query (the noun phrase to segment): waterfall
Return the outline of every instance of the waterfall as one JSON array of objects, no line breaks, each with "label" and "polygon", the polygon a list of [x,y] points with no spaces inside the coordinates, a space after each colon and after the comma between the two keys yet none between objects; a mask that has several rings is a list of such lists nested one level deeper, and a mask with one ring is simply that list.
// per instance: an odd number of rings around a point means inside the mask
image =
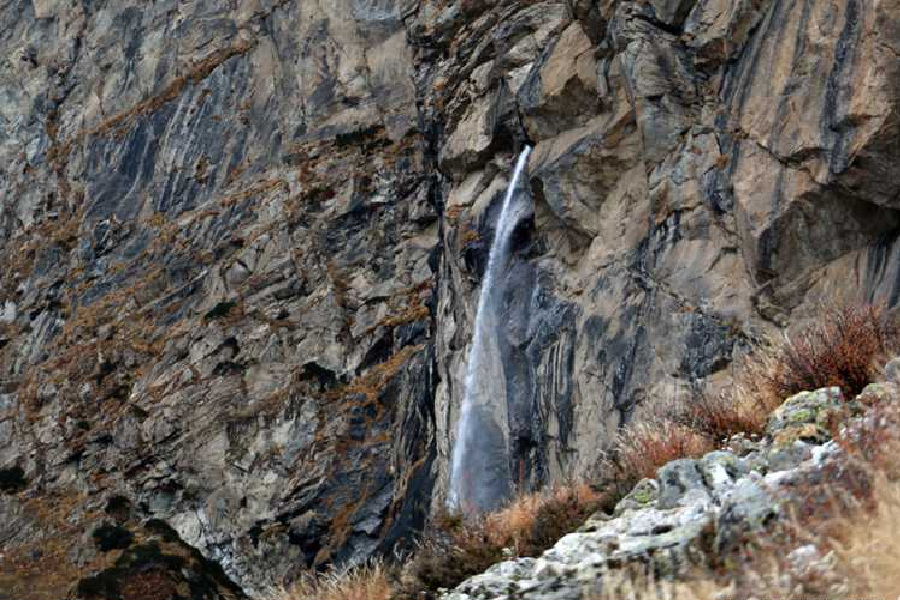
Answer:
[{"label": "waterfall", "polygon": [[518,183],[526,166],[531,147],[526,146],[519,156],[505,196],[489,255],[488,264],[480,292],[471,346],[466,366],[465,385],[455,445],[452,454],[448,504],[451,508],[472,512],[482,512],[495,508],[509,496],[511,485],[509,467],[508,422],[504,372],[497,342],[497,300],[503,296],[502,281],[499,286],[494,282],[506,267],[512,234],[526,207],[517,198]]}]

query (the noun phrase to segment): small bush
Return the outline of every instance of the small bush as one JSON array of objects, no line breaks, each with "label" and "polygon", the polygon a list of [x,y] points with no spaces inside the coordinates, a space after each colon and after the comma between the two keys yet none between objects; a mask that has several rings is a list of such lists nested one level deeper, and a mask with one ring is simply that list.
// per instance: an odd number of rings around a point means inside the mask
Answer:
[{"label": "small bush", "polygon": [[[693,564],[687,564],[674,580],[667,576],[660,578],[655,569],[636,563],[603,572],[604,589],[589,600],[682,598],[688,600],[755,597],[776,599],[831,598],[895,598],[900,596],[900,579],[896,567],[900,562],[900,539],[896,534],[900,524],[900,401],[895,395],[869,411],[864,417],[844,424],[837,440],[845,452],[842,458],[821,468],[804,473],[793,482],[790,494],[784,498],[786,511],[783,517],[764,530],[755,531],[738,541],[740,546],[724,550],[711,543],[699,547],[707,555]],[[711,542],[716,538],[718,524],[712,523],[708,537]]]},{"label": "small bush", "polygon": [[618,487],[629,489],[642,478],[654,478],[658,468],[673,460],[699,457],[715,449],[713,437],[675,421],[660,419],[628,425],[619,435],[612,449],[601,460],[601,477]]},{"label": "small bush", "polygon": [[435,596],[438,588],[453,588],[470,576],[478,574],[509,556],[537,556],[550,547],[564,535],[575,530],[595,512],[609,504],[608,498],[585,484],[555,488],[551,491],[522,495],[498,512],[467,520],[456,514],[441,514],[432,522],[433,527],[405,568],[396,597],[410,599]]},{"label": "small bush", "polygon": [[745,363],[739,377],[730,390],[717,394],[703,393],[667,410],[665,417],[719,441],[739,433],[764,434],[769,414],[795,393],[833,386],[840,387],[848,400],[860,393],[891,354],[900,348],[900,328],[880,307],[868,305],[850,305],[824,309],[816,322],[787,333],[781,339],[765,341]]},{"label": "small bush", "polygon": [[742,389],[738,388],[728,393],[714,394],[708,392],[700,394],[676,409],[673,418],[683,425],[720,441],[740,433],[749,434],[762,434],[765,430],[769,414],[774,407],[769,408],[760,406],[753,395],[745,393]]},{"label": "small bush", "polygon": [[846,305],[826,308],[816,321],[787,334],[781,340],[771,341],[749,361],[746,385],[749,391],[756,393],[761,403],[768,408],[777,407],[787,398],[799,392],[834,386],[840,387],[847,398],[852,398],[861,392],[889,356],[900,348],[900,328],[895,320],[888,316],[883,307],[870,305]]}]

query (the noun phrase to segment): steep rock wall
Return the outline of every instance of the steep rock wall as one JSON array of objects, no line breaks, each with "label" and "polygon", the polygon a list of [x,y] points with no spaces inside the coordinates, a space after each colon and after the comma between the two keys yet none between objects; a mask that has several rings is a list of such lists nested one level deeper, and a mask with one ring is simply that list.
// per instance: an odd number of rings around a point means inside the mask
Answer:
[{"label": "steep rock wall", "polygon": [[[250,592],[305,568],[364,557],[402,542],[444,496],[478,289],[507,178],[522,143],[534,144],[528,185],[534,212],[517,230],[500,342],[506,367],[511,473],[525,487],[591,471],[598,448],[643,405],[728,381],[731,360],[756,335],[799,318],[819,299],[835,297],[898,301],[900,29],[899,0],[653,0],[487,1],[399,0],[168,2],[18,0],[0,8],[0,130],[0,387],[0,467],[22,466],[27,487],[0,502],[1,573],[23,559],[48,568],[64,562],[90,569],[98,556],[89,546],[65,542],[88,535],[110,497],[128,497],[140,518],[161,518]],[[34,558],[36,546],[60,548]]]},{"label": "steep rock wall", "polygon": [[[438,218],[425,140],[419,126],[401,4],[350,2],[12,2],[3,7],[2,133],[2,328],[0,445],[3,463],[23,466],[33,502],[8,502],[0,522],[27,524],[0,535],[9,545],[3,568],[15,571],[18,558],[53,541],[88,535],[94,523],[82,518],[84,533],[42,524],[43,500],[59,495],[79,499],[100,511],[109,495],[127,496],[144,518],[163,519],[250,592],[307,568],[387,549],[421,523],[428,509],[434,457],[432,396],[436,380],[432,338]],[[63,556],[41,555],[48,568],[58,559],[91,565],[92,545],[74,542]]]},{"label": "steep rock wall", "polygon": [[465,3],[466,9],[445,8],[424,27],[446,51],[431,63],[419,88],[431,90],[427,106],[444,131],[439,160],[445,204],[438,323],[438,447],[441,458],[449,453],[478,281],[508,166],[522,143],[534,144],[529,176],[535,216],[521,227],[517,262],[511,269],[506,326],[499,333],[505,352],[513,475],[524,486],[591,471],[597,449],[643,405],[687,397],[705,385],[726,385],[731,378],[729,364],[759,335],[797,320],[823,298],[898,302],[896,264],[898,129],[898,4],[889,3],[795,1],[709,2],[701,1]]}]

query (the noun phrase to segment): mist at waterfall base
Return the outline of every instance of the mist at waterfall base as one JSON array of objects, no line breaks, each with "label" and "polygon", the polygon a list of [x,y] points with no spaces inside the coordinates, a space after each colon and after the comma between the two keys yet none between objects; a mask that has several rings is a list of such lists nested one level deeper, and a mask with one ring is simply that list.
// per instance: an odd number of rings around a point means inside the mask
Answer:
[{"label": "mist at waterfall base", "polygon": [[499,507],[510,495],[512,484],[509,461],[507,399],[501,354],[498,347],[498,304],[503,295],[505,278],[500,277],[507,266],[512,236],[517,224],[527,211],[527,206],[518,192],[519,181],[526,167],[531,148],[526,146],[519,156],[507,189],[489,253],[488,264],[480,292],[471,346],[467,361],[463,397],[455,444],[452,453],[448,507],[466,512],[485,512]]}]

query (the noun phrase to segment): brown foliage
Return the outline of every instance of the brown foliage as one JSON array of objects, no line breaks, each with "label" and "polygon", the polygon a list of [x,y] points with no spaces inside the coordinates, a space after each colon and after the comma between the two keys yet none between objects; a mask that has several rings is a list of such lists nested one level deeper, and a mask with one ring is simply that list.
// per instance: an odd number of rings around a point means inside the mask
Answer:
[{"label": "brown foliage", "polygon": [[702,393],[678,408],[675,418],[681,424],[718,440],[723,440],[740,433],[751,434],[760,434],[764,432],[769,414],[774,407],[761,406],[754,395],[746,393],[743,389],[737,388],[728,393],[716,394]]},{"label": "brown foliage", "polygon": [[331,571],[327,573],[302,578],[289,590],[274,594],[274,600],[388,600],[393,597],[392,572],[379,561],[349,569]]},{"label": "brown foliage", "polygon": [[748,365],[748,387],[755,392],[766,407],[775,408],[788,397],[800,392],[833,386],[840,387],[848,399],[859,394],[890,354],[900,349],[900,326],[881,306],[858,304],[826,307],[817,320],[786,335],[783,339],[769,342]]},{"label": "brown foliage", "polygon": [[673,460],[698,457],[715,449],[714,439],[704,433],[672,420],[664,419],[653,419],[648,421],[629,425],[620,433],[614,446],[601,461],[601,474],[605,479],[618,488],[629,488],[642,478],[654,478],[658,468]]},{"label": "brown foliage", "polygon": [[771,339],[762,344],[746,362],[738,380],[730,390],[721,394],[703,393],[670,411],[670,418],[685,426],[721,441],[737,433],[764,434],[769,414],[789,397],[797,393],[832,386],[840,387],[847,398],[852,398],[861,392],[891,353],[900,349],[900,326],[888,316],[882,307],[861,304],[829,307],[824,309],[815,321],[786,334],[780,339]]},{"label": "brown foliage", "polygon": [[[900,540],[895,533],[900,525],[900,401],[896,388],[889,388],[878,403],[870,407],[864,416],[844,422],[836,438],[844,453],[842,457],[798,476],[785,499],[784,516],[767,529],[749,534],[727,552],[713,545],[699,548],[707,553],[706,560],[687,568],[676,580],[661,580],[645,565],[633,565],[603,574],[604,588],[592,600],[627,598],[642,600],[661,598],[711,599],[753,597],[783,599],[847,597],[866,598],[896,598],[900,592],[900,579],[896,567],[900,562]],[[795,550],[802,548],[811,559],[797,561]],[[709,539],[715,539],[716,527],[712,526]]]},{"label": "brown foliage", "polygon": [[492,565],[505,559],[504,548],[516,556],[536,556],[553,545],[560,537],[578,528],[589,516],[608,503],[606,496],[583,484],[566,487],[560,487],[547,492],[520,496],[499,512],[467,520],[457,514],[441,514],[434,520],[432,529],[406,567],[396,598],[420,598],[422,593],[432,598],[438,588],[452,588],[471,576],[482,572]]}]

